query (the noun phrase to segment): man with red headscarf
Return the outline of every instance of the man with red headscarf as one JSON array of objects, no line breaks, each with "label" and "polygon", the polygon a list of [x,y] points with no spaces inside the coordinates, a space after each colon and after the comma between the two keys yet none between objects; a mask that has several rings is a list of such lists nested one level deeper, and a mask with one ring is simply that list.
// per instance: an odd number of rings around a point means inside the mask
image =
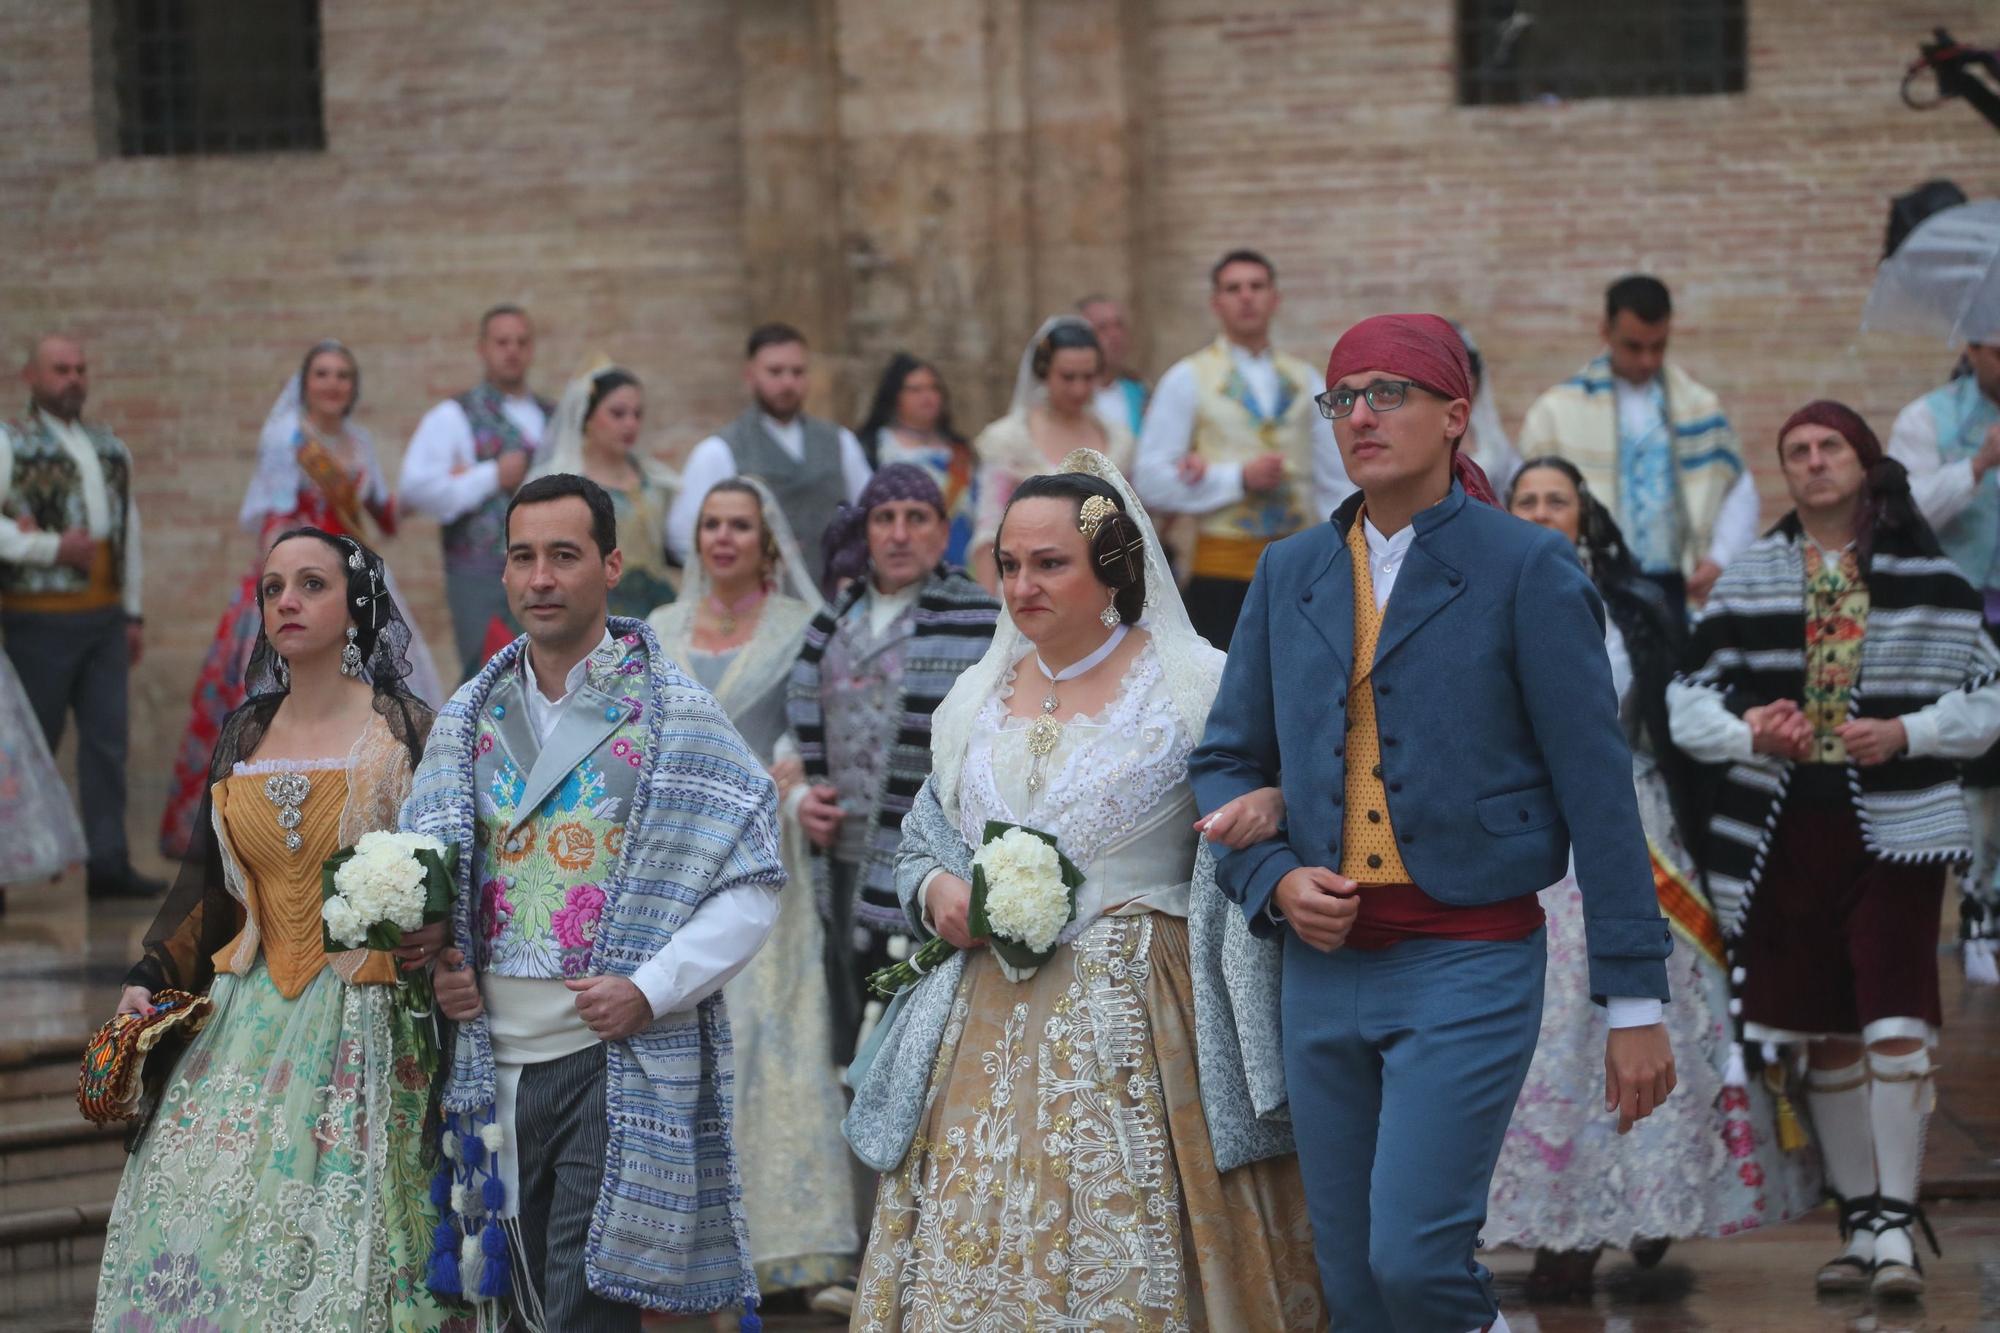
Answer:
[{"label": "man with red headscarf", "polygon": [[1325,523],[1271,546],[1258,565],[1191,777],[1204,812],[1265,784],[1283,786],[1287,824],[1275,838],[1220,856],[1217,877],[1258,935],[1283,934],[1282,1019],[1286,1089],[1299,1142],[1323,1283],[1334,1327],[1416,1333],[1505,1329],[1475,1250],[1492,1172],[1539,1033],[1545,950],[1538,891],[1562,878],[1572,849],[1584,898],[1593,992],[1611,1000],[1607,1100],[1625,1130],[1671,1093],[1675,1074],[1658,1008],[1667,998],[1668,929],[1659,912],[1604,643],[1602,605],[1567,541],[1499,511],[1481,472],[1460,450],[1473,394],[1463,345],[1450,324],[1435,315],[1386,315],[1358,323],[1334,347],[1319,405],[1333,423],[1347,474],[1361,488]]},{"label": "man with red headscarf", "polygon": [[1932,1099],[1929,1053],[1941,1023],[1937,953],[1946,870],[1973,853],[1958,767],[2000,739],[2000,655],[1984,630],[1981,597],[1956,569],[1915,507],[1907,474],[1853,410],[1822,400],[1795,413],[1779,434],[1779,460],[1795,510],[1723,571],[1695,633],[1695,670],[1668,690],[1673,741],[1697,761],[1728,765],[1706,835],[1706,882],[1735,963],[1745,1042],[1807,1045],[1806,1092],[1847,1247],[1818,1271],[1820,1290],[1921,1295],[1924,1279],[1910,1231],[1924,1222],[1916,1201],[1923,1135]]}]

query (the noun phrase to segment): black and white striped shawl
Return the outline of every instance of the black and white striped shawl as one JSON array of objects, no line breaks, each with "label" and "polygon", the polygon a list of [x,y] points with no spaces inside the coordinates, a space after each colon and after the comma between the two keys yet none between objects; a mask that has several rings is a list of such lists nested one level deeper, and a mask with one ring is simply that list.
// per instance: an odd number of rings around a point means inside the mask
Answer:
[{"label": "black and white striped shawl", "polygon": [[[909,926],[896,894],[893,861],[900,841],[902,820],[931,770],[931,716],[962,673],[983,658],[995,631],[1000,606],[996,599],[961,570],[941,565],[931,575],[915,607],[913,635],[904,651],[896,734],[882,739],[889,748],[883,783],[870,812],[867,857],[860,878],[854,921],[879,932],[906,933]],[[821,661],[843,617],[866,594],[866,580],[855,580],[835,602],[812,620],[790,681],[787,709],[808,782],[829,779],[821,688]],[[826,855],[815,848],[815,891],[823,919],[830,916],[830,878]]]},{"label": "black and white striped shawl", "polygon": [[[1850,699],[1850,717],[1882,719],[1913,713],[1955,690],[1971,691],[1994,679],[2000,657],[1984,630],[1981,599],[1947,557],[1925,551],[1901,533],[1879,536],[1866,577],[1870,601],[1859,674]],[[1806,659],[1805,535],[1793,514],[1726,567],[1695,630],[1687,684],[1716,689],[1734,714],[1783,698],[1802,702]],[[1971,831],[1961,800],[1960,763],[1947,759],[1903,757],[1872,767],[1846,766],[1846,777],[1868,850],[1883,860],[1906,863],[1966,861],[1972,852]],[[1726,934],[1740,934],[1795,765],[1760,754],[1730,765],[1717,790],[1703,857],[1709,892]]]}]

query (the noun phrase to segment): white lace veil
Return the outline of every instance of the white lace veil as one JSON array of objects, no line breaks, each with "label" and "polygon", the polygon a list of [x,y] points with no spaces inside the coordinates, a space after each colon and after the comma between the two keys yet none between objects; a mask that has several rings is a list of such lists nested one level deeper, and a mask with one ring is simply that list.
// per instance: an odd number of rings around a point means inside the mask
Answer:
[{"label": "white lace veil", "polygon": [[[1201,737],[1220,678],[1225,655],[1195,633],[1154,526],[1124,475],[1105,455],[1093,449],[1079,449],[1067,455],[1058,471],[1096,476],[1115,488],[1124,512],[1138,527],[1145,543],[1145,603],[1139,626],[1150,632],[1171,696],[1190,735]],[[954,822],[957,818],[960,775],[978,714],[988,699],[997,695],[1010,671],[1033,647],[1014,623],[1003,605],[990,648],[976,665],[962,674],[932,718],[933,771],[940,801]]]},{"label": "white lace veil", "polygon": [[1035,374],[1033,366],[1036,350],[1050,333],[1060,326],[1074,325],[1095,336],[1094,329],[1081,316],[1074,314],[1058,314],[1045,320],[1028,343],[1020,359],[1010,409],[1014,413],[1024,413],[1046,401],[1046,387],[1041,378]]},{"label": "white lace veil", "polygon": [[1492,361],[1482,356],[1470,333],[1461,325],[1453,322],[1471,357],[1477,358],[1480,368],[1479,387],[1471,405],[1469,425],[1470,455],[1487,475],[1496,492],[1503,493],[1521,461],[1520,457],[1506,431],[1497,406]]},{"label": "white lace veil", "polygon": [[[298,508],[298,492],[306,477],[297,460],[299,430],[303,417],[301,374],[295,371],[288,379],[270,409],[260,432],[257,465],[239,510],[239,526],[254,535],[260,534],[265,520],[271,516],[290,514]],[[386,500],[390,492],[371,434],[350,417],[344,426],[368,475],[361,494],[364,499]],[[324,348],[346,350],[343,344],[329,339],[316,344],[307,360]]]},{"label": "white lace veil", "polygon": [[[730,479],[751,486],[757,495],[763,522],[777,545],[779,561],[773,592],[766,602],[755,631],[741,647],[714,692],[726,711],[733,712],[749,705],[790,674],[807,624],[824,607],[819,591],[801,555],[793,533],[775,497],[761,481],[748,475]],[[666,651],[688,669],[696,611],[710,592],[709,577],[698,557],[688,564],[676,601],[654,610],[648,619]]]},{"label": "white lace veil", "polygon": [[[564,473],[581,475],[584,471],[585,422],[595,381],[602,375],[614,371],[632,372],[600,356],[569,382],[549,420],[542,449],[528,475],[530,480],[546,475]],[[673,469],[635,449],[631,459],[651,482],[671,492],[679,490],[680,477]]]}]

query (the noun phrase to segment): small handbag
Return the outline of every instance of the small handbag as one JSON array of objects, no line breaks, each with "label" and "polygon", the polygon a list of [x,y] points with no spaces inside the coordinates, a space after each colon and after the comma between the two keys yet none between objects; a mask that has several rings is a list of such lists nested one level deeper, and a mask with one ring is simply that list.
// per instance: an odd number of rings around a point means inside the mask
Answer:
[{"label": "small handbag", "polygon": [[215,1008],[210,997],[164,988],[152,994],[152,1013],[117,1015],[103,1025],[86,1044],[79,1073],[77,1099],[83,1118],[100,1125],[138,1120],[146,1112],[146,1071],[152,1064],[157,1080],[162,1080],[175,1057],[205,1025]]}]

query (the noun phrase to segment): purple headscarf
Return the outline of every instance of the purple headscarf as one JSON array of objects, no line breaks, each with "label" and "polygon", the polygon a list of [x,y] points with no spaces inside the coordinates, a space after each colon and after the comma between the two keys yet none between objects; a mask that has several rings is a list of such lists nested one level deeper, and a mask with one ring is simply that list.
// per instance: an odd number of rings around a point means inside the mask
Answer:
[{"label": "purple headscarf", "polygon": [[883,504],[908,500],[933,507],[942,519],[947,517],[944,496],[934,479],[923,468],[907,463],[892,463],[878,469],[853,505],[842,504],[825,531],[822,542],[824,562],[823,587],[830,590],[842,582],[862,577],[868,570],[867,520],[871,510]]}]

